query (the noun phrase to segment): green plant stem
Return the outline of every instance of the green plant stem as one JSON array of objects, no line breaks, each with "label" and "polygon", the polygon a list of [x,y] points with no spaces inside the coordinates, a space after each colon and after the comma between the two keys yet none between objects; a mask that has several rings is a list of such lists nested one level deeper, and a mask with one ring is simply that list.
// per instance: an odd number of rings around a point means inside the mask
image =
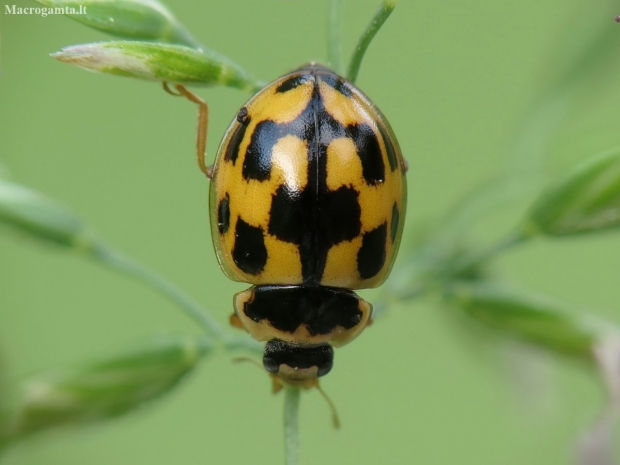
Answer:
[{"label": "green plant stem", "polygon": [[353,83],[355,83],[362,60],[368,47],[376,34],[385,22],[395,8],[396,2],[385,0],[375,14],[373,18],[360,38],[357,43],[348,68],[347,75],[347,79]]},{"label": "green plant stem", "polygon": [[329,65],[337,74],[341,74],[342,58],[342,49],[341,45],[343,24],[343,0],[330,0],[328,30],[328,61]]},{"label": "green plant stem", "polygon": [[185,313],[202,327],[211,336],[229,350],[241,348],[262,352],[262,345],[246,337],[236,337],[229,335],[219,323],[197,302],[176,286],[148,269],[143,265],[104,244],[99,243],[89,249],[90,255],[98,261],[116,270],[132,276],[162,294],[181,308]]},{"label": "green plant stem", "polygon": [[454,267],[450,268],[448,278],[454,277],[461,274],[465,273],[471,269],[491,259],[500,253],[517,245],[521,244],[527,240],[529,236],[525,235],[520,230],[505,237],[488,247],[465,257],[463,259],[456,263]]},{"label": "green plant stem", "polygon": [[285,465],[296,465],[300,462],[298,460],[299,450],[299,414],[300,392],[300,387],[285,386],[284,421]]},{"label": "green plant stem", "polygon": [[[488,247],[463,257],[453,265],[438,273],[432,273],[430,278],[425,274],[419,275],[418,279],[415,278],[415,271],[404,291],[395,290],[390,293],[390,297],[387,302],[410,300],[422,297],[433,290],[442,292],[449,288],[452,282],[473,268],[482,264],[502,252],[526,241],[530,237],[518,231],[505,237]],[[375,302],[375,316],[383,312],[387,303],[385,302]]]}]

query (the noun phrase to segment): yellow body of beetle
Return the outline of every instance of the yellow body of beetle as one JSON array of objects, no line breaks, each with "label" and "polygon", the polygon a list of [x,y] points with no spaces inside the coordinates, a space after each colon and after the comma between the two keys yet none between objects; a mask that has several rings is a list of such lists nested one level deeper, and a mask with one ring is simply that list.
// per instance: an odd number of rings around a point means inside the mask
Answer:
[{"label": "yellow body of beetle", "polygon": [[321,65],[310,64],[269,84],[241,108],[222,141],[213,167],[210,199],[213,242],[220,265],[229,278],[253,284],[252,288],[236,295],[233,323],[245,329],[257,340],[266,341],[264,368],[286,383],[309,386],[332,368],[333,346],[343,345],[358,335],[371,322],[372,306],[357,296],[352,290],[378,286],[388,277],[398,249],[406,210],[405,164],[395,137],[385,118],[368,98],[352,84]]}]

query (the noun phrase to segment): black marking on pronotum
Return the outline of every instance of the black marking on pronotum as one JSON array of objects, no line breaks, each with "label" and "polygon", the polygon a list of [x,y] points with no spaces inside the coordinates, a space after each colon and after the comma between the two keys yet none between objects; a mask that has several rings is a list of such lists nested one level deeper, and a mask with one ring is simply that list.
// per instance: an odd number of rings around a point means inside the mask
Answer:
[{"label": "black marking on pronotum", "polygon": [[284,93],[291,90],[308,81],[308,74],[300,74],[292,77],[286,80],[279,85],[276,90],[276,93]]},{"label": "black marking on pronotum", "polygon": [[[242,123],[240,120],[239,125],[233,132],[230,139],[225,151],[224,160],[227,161],[232,161],[233,165],[235,164],[239,154],[240,145],[243,140],[251,118],[247,114],[247,108],[246,111],[246,115]],[[244,106],[242,110],[245,108]]]},{"label": "black marking on pronotum", "polygon": [[230,204],[229,206],[230,198],[227,192],[225,196],[219,203],[217,209],[217,217],[218,227],[219,233],[223,235],[228,231],[230,224]]},{"label": "black marking on pronotum", "polygon": [[334,89],[343,95],[349,98],[353,96],[352,90],[348,86],[343,79],[334,74],[321,74],[321,80]]},{"label": "black marking on pronotum", "polygon": [[390,236],[392,244],[394,243],[396,239],[399,226],[400,219],[400,215],[398,207],[395,201],[393,205],[392,212],[390,230]]},{"label": "black marking on pronotum", "polygon": [[347,127],[347,132],[354,142],[357,149],[357,152],[362,164],[362,169],[364,178],[367,183],[373,185],[379,183],[384,182],[385,178],[385,169],[383,159],[378,140],[373,130],[369,125],[362,123],[363,124],[352,125]]},{"label": "black marking on pronotum", "polygon": [[235,241],[232,252],[233,259],[238,268],[244,272],[253,275],[257,275],[262,272],[267,261],[267,251],[264,240],[264,234],[262,228],[253,226],[247,223],[239,217],[236,224],[235,231]]},{"label": "black marking on pronotum", "polygon": [[377,275],[381,270],[385,262],[386,256],[387,222],[363,235],[362,244],[357,256],[358,271],[362,279],[369,279]]},{"label": "black marking on pronotum", "polygon": [[258,286],[253,289],[252,299],[244,305],[243,313],[255,322],[267,320],[271,326],[281,331],[292,333],[302,325],[306,326],[311,335],[319,335],[330,334],[339,327],[349,329],[360,323],[362,318],[362,313],[359,307],[359,298],[351,291],[341,289],[326,287],[286,286]]},{"label": "black marking on pronotum", "polygon": [[322,377],[331,371],[333,364],[333,358],[334,354],[333,349],[329,344],[325,344],[310,346],[302,346],[290,344],[279,340],[268,341],[265,347],[263,359],[263,364],[266,370],[271,373],[278,373],[280,366],[285,365],[295,369],[304,369],[317,367],[317,376]]},{"label": "black marking on pronotum", "polygon": [[241,108],[237,114],[236,119],[238,123],[243,124],[247,122],[248,116],[248,111],[246,107],[245,106]]},{"label": "black marking on pronotum", "polygon": [[386,150],[388,161],[392,172],[396,170],[398,166],[397,156],[396,155],[396,151],[392,142],[392,140],[389,136],[386,130],[381,123],[377,125],[381,134],[382,139],[383,139]]}]

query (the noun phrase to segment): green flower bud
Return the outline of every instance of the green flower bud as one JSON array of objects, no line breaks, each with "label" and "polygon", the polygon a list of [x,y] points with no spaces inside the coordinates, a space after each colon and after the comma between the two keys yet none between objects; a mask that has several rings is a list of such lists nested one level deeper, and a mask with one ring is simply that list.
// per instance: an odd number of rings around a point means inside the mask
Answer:
[{"label": "green flower bud", "polygon": [[79,426],[95,423],[133,411],[144,403],[159,397],[170,391],[187,375],[210,350],[212,346],[208,339],[189,337],[167,337],[125,354],[105,361],[85,365],[81,368],[52,371],[35,376],[25,381],[20,387],[21,392],[14,406],[10,439],[14,441],[36,432],[63,426]]},{"label": "green flower bud", "polygon": [[542,234],[552,236],[575,235],[620,227],[620,149],[614,149],[591,159],[573,169],[544,192],[533,205],[527,215],[522,227],[526,235]]},{"label": "green flower bud", "polygon": [[58,245],[69,247],[86,247],[90,241],[86,232],[84,224],[75,214],[38,193],[34,191],[0,178],[0,224],[6,224],[37,239]]},{"label": "green flower bud", "polygon": [[62,8],[67,16],[90,27],[121,38],[138,40],[155,41],[185,45],[200,48],[199,44],[185,29],[165,6],[154,0],[36,0],[49,8]]},{"label": "green flower bud", "polygon": [[144,42],[126,41],[105,42],[71,46],[50,55],[56,59],[92,71],[138,78],[142,79],[211,85],[222,85],[252,91],[256,86],[254,79],[237,65],[211,51],[200,51],[184,46]]},{"label": "green flower bud", "polygon": [[508,292],[495,287],[479,285],[459,285],[450,292],[450,296],[467,315],[486,326],[501,332],[505,335],[544,347],[558,353],[573,356],[592,358],[595,345],[612,333],[613,329],[598,322],[571,314],[556,304]]}]

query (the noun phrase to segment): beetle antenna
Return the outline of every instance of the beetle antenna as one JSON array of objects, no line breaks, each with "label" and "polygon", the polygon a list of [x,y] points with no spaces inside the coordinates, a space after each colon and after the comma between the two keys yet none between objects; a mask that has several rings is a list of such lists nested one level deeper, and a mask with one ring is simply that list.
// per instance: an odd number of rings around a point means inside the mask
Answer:
[{"label": "beetle antenna", "polygon": [[317,389],[326,401],[327,402],[332,414],[332,422],[335,429],[339,429],[341,425],[339,417],[335,405],[329,397],[317,382],[316,387]]}]

